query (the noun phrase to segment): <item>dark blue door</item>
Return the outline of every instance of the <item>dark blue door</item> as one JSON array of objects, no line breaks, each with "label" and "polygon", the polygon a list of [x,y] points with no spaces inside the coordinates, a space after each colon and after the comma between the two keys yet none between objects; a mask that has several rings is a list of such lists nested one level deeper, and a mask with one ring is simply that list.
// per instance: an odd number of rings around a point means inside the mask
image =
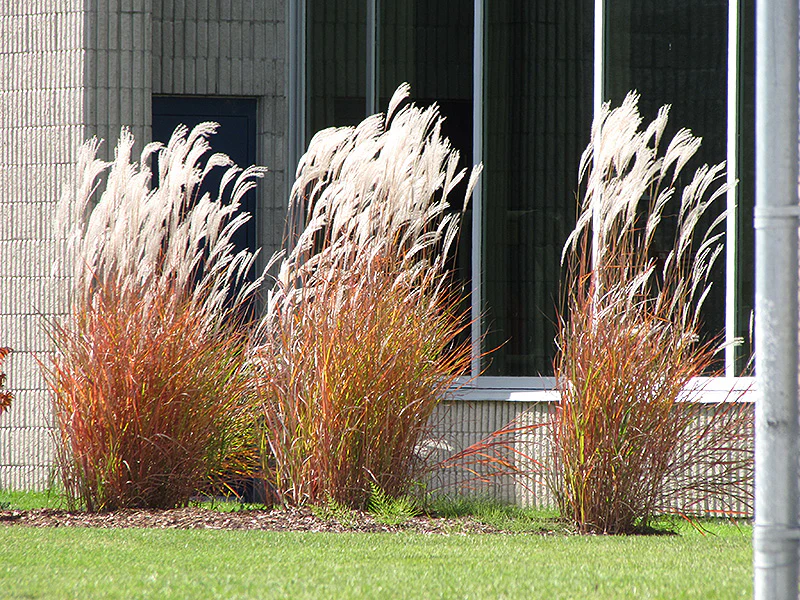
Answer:
[{"label": "dark blue door", "polygon": [[[238,165],[243,168],[257,163],[257,142],[256,107],[256,99],[196,97],[158,96],[153,98],[152,111],[152,126],[153,140],[167,143],[177,125],[184,124],[190,129],[203,121],[213,121],[220,124],[217,134],[210,138],[212,151],[225,153]],[[256,193],[254,189],[246,195],[242,202],[242,208],[253,216],[250,221],[241,228],[233,240],[237,250],[246,248],[252,251],[258,247],[256,235]],[[201,193],[208,191],[216,198],[223,169],[214,169],[201,189]]]}]

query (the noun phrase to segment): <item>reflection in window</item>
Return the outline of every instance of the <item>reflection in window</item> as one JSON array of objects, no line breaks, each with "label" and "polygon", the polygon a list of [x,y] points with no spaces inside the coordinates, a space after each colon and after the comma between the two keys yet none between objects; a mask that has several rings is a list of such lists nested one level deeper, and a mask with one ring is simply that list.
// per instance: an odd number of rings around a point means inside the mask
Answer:
[{"label": "reflection in window", "polygon": [[365,116],[366,70],[366,6],[364,0],[307,0],[307,117],[307,143],[316,132],[327,127],[358,124]]},{"label": "reflection in window", "polygon": [[[617,0],[607,3],[607,23],[605,55],[605,96],[615,106],[620,104],[629,90],[634,89],[641,93],[640,110],[646,123],[654,118],[660,106],[671,104],[669,124],[663,139],[670,140],[680,128],[688,128],[703,139],[702,147],[684,171],[681,183],[688,183],[695,169],[703,163],[714,164],[725,161],[727,154],[727,0]],[[723,256],[717,263],[712,277],[713,287],[705,303],[703,332],[707,339],[720,335],[725,330],[725,264]],[[674,229],[666,218],[663,223],[662,249],[665,254],[672,244]],[[724,202],[719,202],[715,212],[706,216],[706,227],[725,209]],[[666,214],[676,214],[680,195],[676,194],[674,210],[667,209]]]},{"label": "reflection in window", "polygon": [[[380,67],[379,72],[380,108],[384,108],[398,85],[407,81],[411,86],[411,100],[420,107],[436,103],[443,118],[442,131],[461,155],[460,168],[472,167],[473,61],[473,0],[452,0],[448,2],[431,2],[427,0],[380,0],[381,21],[378,39],[380,40]],[[471,213],[469,210],[462,220],[462,226],[457,252],[453,265],[464,288],[469,290],[470,265]],[[450,200],[454,210],[464,208],[459,204],[466,191],[466,179],[451,193]]]},{"label": "reflection in window", "polygon": [[592,115],[593,37],[593,3],[552,0],[511,0],[487,3],[487,32],[485,74],[485,142],[483,290],[487,349],[499,348],[489,356],[487,375],[530,376],[551,374],[554,355],[555,318],[561,276],[560,255],[563,244],[574,224],[578,165],[582,150],[588,141]]}]

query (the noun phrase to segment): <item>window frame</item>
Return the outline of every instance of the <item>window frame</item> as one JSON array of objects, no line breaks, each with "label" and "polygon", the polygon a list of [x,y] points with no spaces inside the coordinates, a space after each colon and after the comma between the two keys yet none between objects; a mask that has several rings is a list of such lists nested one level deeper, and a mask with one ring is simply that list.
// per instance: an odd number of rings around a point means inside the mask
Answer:
[{"label": "window frame", "polygon": [[[714,383],[705,382],[711,398],[719,398],[722,391],[739,390],[741,398],[750,398],[754,377],[735,377],[737,355],[734,343],[740,333],[736,329],[738,298],[736,286],[738,241],[738,189],[735,184],[739,171],[737,144],[739,128],[739,25],[743,0],[728,0],[727,121],[727,180],[729,187],[726,197],[727,206],[725,264],[725,377],[699,378],[698,382],[713,379]],[[478,183],[472,197],[472,220],[471,341],[472,347],[471,376],[460,381],[465,391],[459,396],[467,400],[552,401],[557,398],[553,376],[534,376],[522,377],[482,375],[483,303],[482,258],[483,250],[483,182]],[[287,4],[288,50],[288,172],[292,172],[302,153],[305,136],[306,18],[306,0],[289,0]],[[473,159],[476,164],[482,162],[484,145],[484,109],[485,77],[486,0],[474,0],[473,53]],[[374,112],[380,74],[379,46],[380,0],[364,0],[367,8],[367,92],[365,116]],[[606,0],[594,0],[594,27],[593,108],[596,115],[604,100],[604,53],[606,34]]]}]

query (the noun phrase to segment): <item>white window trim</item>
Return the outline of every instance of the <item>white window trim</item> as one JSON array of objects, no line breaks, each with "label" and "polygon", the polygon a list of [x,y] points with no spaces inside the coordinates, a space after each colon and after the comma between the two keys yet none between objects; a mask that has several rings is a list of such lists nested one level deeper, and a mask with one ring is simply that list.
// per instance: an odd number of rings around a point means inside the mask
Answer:
[{"label": "white window trim", "polygon": [[[556,402],[561,399],[555,385],[555,377],[501,377],[484,376],[477,378],[460,378],[453,387],[451,399],[470,402],[488,401],[538,403]],[[755,377],[698,377],[691,380],[684,393],[691,396],[694,401],[705,404],[728,402],[752,403],[756,401]]]},{"label": "white window trim", "polygon": [[739,106],[739,19],[741,4],[739,0],[728,0],[729,7],[728,16],[727,94],[727,148],[726,165],[728,190],[726,196],[725,277],[725,375],[731,376],[735,375],[737,352],[736,338],[738,333],[736,321],[738,302],[736,283],[738,278],[737,255],[738,236],[737,223],[738,219],[737,202],[739,195],[737,183],[739,167],[738,152]]},{"label": "white window trim", "polygon": [[[481,370],[481,343],[483,339],[482,255],[483,245],[482,241],[483,219],[483,176],[474,188],[471,200],[472,207],[471,264],[471,373],[472,377],[479,377]],[[473,14],[474,18],[473,31],[473,163],[479,164],[483,163],[483,125],[484,113],[483,108],[484,88],[485,0],[474,0]]]}]

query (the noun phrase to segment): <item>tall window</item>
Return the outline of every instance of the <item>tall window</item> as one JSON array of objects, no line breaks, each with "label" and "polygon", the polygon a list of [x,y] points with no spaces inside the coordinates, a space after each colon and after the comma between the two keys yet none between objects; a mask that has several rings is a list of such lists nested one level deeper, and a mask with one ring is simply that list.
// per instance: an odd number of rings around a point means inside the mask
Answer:
[{"label": "tall window", "polygon": [[[528,378],[552,374],[556,314],[562,277],[559,254],[575,219],[578,161],[589,139],[595,94],[618,105],[631,88],[641,92],[640,110],[651,119],[662,104],[672,104],[672,128],[689,127],[705,141],[696,163],[727,161],[738,185],[729,197],[728,260],[719,262],[705,316],[706,333],[746,337],[753,303],[753,250],[752,217],[754,197],[754,0],[628,0],[456,0],[444,3],[427,0],[290,0],[305,16],[297,35],[305,35],[305,59],[291,68],[304,72],[306,142],[320,127],[356,123],[365,116],[372,89],[380,111],[397,85],[408,80],[415,103],[438,102],[446,119],[444,131],[462,153],[464,166],[481,156],[485,167],[477,204],[463,230],[457,265],[463,278],[475,282],[474,313],[482,315],[474,337],[476,356],[489,349],[495,350],[475,366],[483,375]],[[747,343],[728,356],[728,374],[740,374],[750,350]]]},{"label": "tall window", "polygon": [[[731,12],[728,0],[615,0],[606,4],[606,22],[604,56],[604,97],[618,105],[629,90],[635,89],[641,94],[640,109],[645,119],[653,119],[660,105],[671,104],[670,124],[664,138],[669,140],[680,127],[687,127],[703,139],[702,147],[685,172],[688,178],[696,166],[726,161],[737,185],[731,192],[727,208],[731,213],[726,241],[729,260],[719,260],[712,276],[713,286],[703,313],[704,334],[709,338],[725,331],[727,339],[742,338],[743,344],[730,351],[729,374],[738,374],[746,365],[750,351],[749,320],[753,307],[753,251],[752,218],[754,202],[754,1],[740,2],[741,10]],[[713,220],[726,205],[720,203],[716,214],[709,214],[706,219]]]},{"label": "tall window", "polygon": [[485,344],[496,349],[486,361],[487,375],[510,376],[552,375],[556,311],[561,277],[560,252],[575,222],[577,175],[580,155],[589,138],[592,115],[593,15],[591,2],[508,0],[501,2],[487,2],[484,110],[484,158],[486,169],[483,184],[483,270],[482,277]]}]

